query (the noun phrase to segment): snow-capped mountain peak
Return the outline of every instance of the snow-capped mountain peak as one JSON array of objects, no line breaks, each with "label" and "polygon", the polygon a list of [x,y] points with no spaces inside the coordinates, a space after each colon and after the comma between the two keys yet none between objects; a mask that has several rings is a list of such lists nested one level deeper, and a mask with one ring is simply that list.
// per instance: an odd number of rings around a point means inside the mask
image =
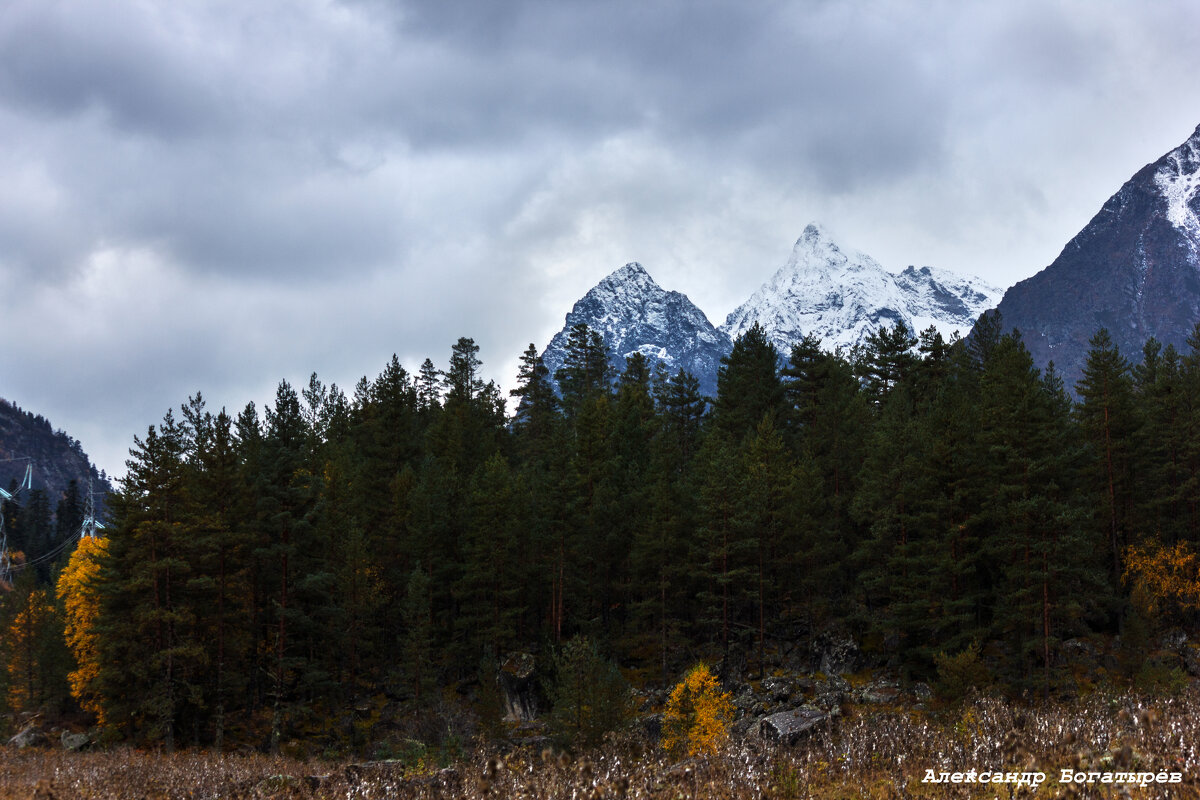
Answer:
[{"label": "snow-capped mountain peak", "polygon": [[959,276],[946,270],[910,267],[899,275],[889,272],[868,255],[839,245],[819,223],[810,223],[796,242],[788,261],[744,303],[728,315],[722,330],[734,339],[758,322],[783,356],[807,333],[819,337],[826,348],[853,347],[882,325],[892,326],[902,321],[915,333],[932,325],[948,337],[956,331],[965,335],[980,312],[994,306],[1003,293],[977,279]]},{"label": "snow-capped mountain peak", "polygon": [[826,228],[820,222],[811,222],[806,227],[794,245],[794,252],[802,247],[812,252],[823,252],[832,258],[841,252],[839,247],[833,240]]},{"label": "snow-capped mountain peak", "polygon": [[564,328],[555,335],[543,353],[543,359],[552,376],[564,363],[570,329],[581,322],[601,334],[616,370],[622,370],[628,357],[637,351],[645,355],[652,366],[660,361],[672,374],[681,367],[701,379],[701,390],[710,394],[715,393],[715,375],[720,359],[731,347],[729,339],[712,325],[702,311],[683,294],[661,288],[640,263],[630,262],[602,279],[578,301],[567,316]]},{"label": "snow-capped mountain peak", "polygon": [[639,262],[629,262],[611,273],[599,282],[598,287],[611,287],[615,289],[621,289],[636,290],[644,292],[657,293],[663,291]]},{"label": "snow-capped mountain peak", "polygon": [[777,272],[776,276],[794,274],[798,272],[810,273],[817,272],[825,274],[838,270],[860,271],[880,267],[870,257],[856,251],[842,248],[837,244],[824,226],[816,222],[807,225],[795,244],[789,261]]},{"label": "snow-capped mountain peak", "polygon": [[898,274],[887,271],[870,256],[842,246],[817,222],[804,228],[785,264],[717,329],[684,294],[662,289],[639,262],[630,262],[604,277],[574,305],[564,325],[543,351],[543,359],[552,376],[564,364],[571,327],[583,323],[603,337],[613,367],[620,372],[634,352],[642,353],[652,365],[662,363],[671,374],[682,368],[698,378],[702,392],[714,397],[720,360],[732,350],[732,340],[758,322],[784,358],[806,333],[816,335],[827,349],[854,347],[879,327],[904,322],[915,334],[933,325],[948,338],[953,332],[967,333],[979,314],[998,303],[1001,292],[977,279],[929,267],[910,267]]}]

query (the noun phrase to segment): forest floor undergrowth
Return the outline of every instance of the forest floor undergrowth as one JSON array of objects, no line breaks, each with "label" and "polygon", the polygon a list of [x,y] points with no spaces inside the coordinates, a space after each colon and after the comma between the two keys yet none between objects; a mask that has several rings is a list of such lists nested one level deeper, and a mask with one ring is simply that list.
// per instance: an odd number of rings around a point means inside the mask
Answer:
[{"label": "forest floor undergrowth", "polygon": [[717,754],[672,761],[659,747],[632,736],[615,736],[606,746],[575,756],[550,751],[479,749],[453,766],[437,769],[421,763],[305,761],[260,755],[186,751],[168,755],[122,748],[75,753],[58,750],[0,748],[0,800],[101,800],[198,800],[202,798],[455,798],[754,798],[808,798],[812,800],[907,798],[1080,797],[1085,798],[1200,798],[1200,695],[1194,688],[1182,697],[1166,699],[1096,695],[1070,704],[1023,707],[995,698],[977,698],[955,709],[935,713],[905,709],[851,708],[794,746],[767,745],[754,734],[726,744]]}]

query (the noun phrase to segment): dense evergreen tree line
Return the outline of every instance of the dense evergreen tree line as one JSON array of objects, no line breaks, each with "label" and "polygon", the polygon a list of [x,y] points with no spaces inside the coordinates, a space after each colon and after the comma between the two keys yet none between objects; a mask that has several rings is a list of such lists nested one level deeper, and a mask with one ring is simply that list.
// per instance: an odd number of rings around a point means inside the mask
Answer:
[{"label": "dense evergreen tree line", "polygon": [[[374,381],[362,379],[350,395],[313,377],[304,388],[281,383],[272,406],[213,413],[198,394],[134,441],[96,578],[78,589],[97,601],[95,692],[106,724],[134,741],[217,744],[255,736],[273,747],[296,732],[322,730],[342,711],[382,695],[418,709],[490,672],[513,650],[537,651],[550,664],[563,643],[582,633],[635,680],[665,684],[698,659],[744,659],[752,676],[782,649],[803,648],[818,633],[841,626],[913,678],[931,675],[937,655],[982,647],[997,678],[1010,687],[1052,689],[1064,677],[1063,640],[1094,632],[1115,632],[1131,614],[1123,562],[1128,546],[1148,540],[1170,545],[1200,539],[1200,326],[1185,355],[1151,340],[1134,366],[1099,331],[1073,401],[1053,367],[1039,372],[1017,334],[985,317],[970,341],[945,342],[936,332],[881,328],[853,353],[828,353],[810,336],[781,356],[757,326],[740,338],[720,369],[717,398],[703,398],[694,376],[652,368],[638,353],[614,376],[600,336],[581,325],[572,330],[557,394],[533,345],[524,352],[511,415],[497,386],[481,379],[477,345],[460,338],[442,372],[428,358],[414,376],[394,358]],[[4,599],[11,628],[16,592]]]}]

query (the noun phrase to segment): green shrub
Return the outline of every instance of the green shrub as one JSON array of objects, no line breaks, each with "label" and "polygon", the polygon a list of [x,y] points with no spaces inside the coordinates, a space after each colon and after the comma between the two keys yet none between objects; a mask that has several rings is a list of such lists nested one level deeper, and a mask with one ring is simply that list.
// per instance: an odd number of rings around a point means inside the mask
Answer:
[{"label": "green shrub", "polygon": [[494,659],[486,658],[481,661],[478,671],[479,688],[476,707],[479,718],[479,729],[484,738],[492,742],[504,740],[506,732],[503,719],[504,715],[504,702],[498,676],[499,668]]},{"label": "green shrub", "polygon": [[596,745],[606,733],[615,730],[625,724],[631,714],[631,696],[630,687],[614,664],[601,657],[594,643],[586,637],[577,636],[563,645],[555,660],[555,680],[550,690],[553,707],[549,720],[552,733],[562,744]]},{"label": "green shrub", "polygon": [[1121,632],[1118,654],[1118,666],[1124,676],[1135,680],[1144,667],[1151,648],[1152,629],[1150,620],[1141,609],[1145,602],[1135,600],[1125,617]]},{"label": "green shrub", "polygon": [[952,657],[940,651],[934,658],[937,671],[935,690],[940,698],[955,704],[965,698],[971,689],[985,687],[990,681],[989,673],[980,656],[980,648],[977,642]]},{"label": "green shrub", "polygon": [[1182,669],[1164,664],[1157,663],[1152,659],[1148,659],[1143,665],[1133,680],[1134,688],[1143,693],[1158,696],[1165,696],[1176,697],[1181,695],[1187,687],[1189,683],[1188,677]]}]

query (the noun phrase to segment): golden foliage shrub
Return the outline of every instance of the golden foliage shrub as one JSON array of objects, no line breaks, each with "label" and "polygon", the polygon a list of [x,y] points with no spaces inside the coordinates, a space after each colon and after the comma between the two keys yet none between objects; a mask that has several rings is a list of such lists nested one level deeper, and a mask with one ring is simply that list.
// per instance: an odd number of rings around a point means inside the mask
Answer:
[{"label": "golden foliage shrub", "polygon": [[728,737],[734,711],[729,694],[722,690],[716,678],[705,664],[699,664],[691,669],[680,683],[676,685],[669,696],[664,714],[662,744],[667,751],[675,755],[715,754]]},{"label": "golden foliage shrub", "polygon": [[9,628],[4,646],[4,665],[8,674],[8,707],[15,712],[35,712],[40,699],[44,696],[46,679],[39,656],[46,626],[53,624],[54,609],[47,591],[43,589],[35,589],[29,594],[24,603],[18,610]]},{"label": "golden foliage shrub", "polygon": [[[1125,581],[1133,586],[1136,601],[1148,612],[1170,611],[1171,603],[1183,610],[1200,610],[1200,557],[1188,542],[1181,542],[1169,547],[1153,541],[1131,547],[1126,552]],[[1165,602],[1169,608],[1160,608]]]},{"label": "golden foliage shrub", "polygon": [[100,563],[107,547],[107,540],[102,538],[83,537],[59,577],[56,587],[56,594],[62,602],[65,616],[65,640],[76,660],[77,668],[69,674],[70,692],[82,708],[95,714],[103,722],[100,702],[93,689],[99,673],[99,643],[94,627],[100,612],[98,595],[93,585],[100,568]]}]

